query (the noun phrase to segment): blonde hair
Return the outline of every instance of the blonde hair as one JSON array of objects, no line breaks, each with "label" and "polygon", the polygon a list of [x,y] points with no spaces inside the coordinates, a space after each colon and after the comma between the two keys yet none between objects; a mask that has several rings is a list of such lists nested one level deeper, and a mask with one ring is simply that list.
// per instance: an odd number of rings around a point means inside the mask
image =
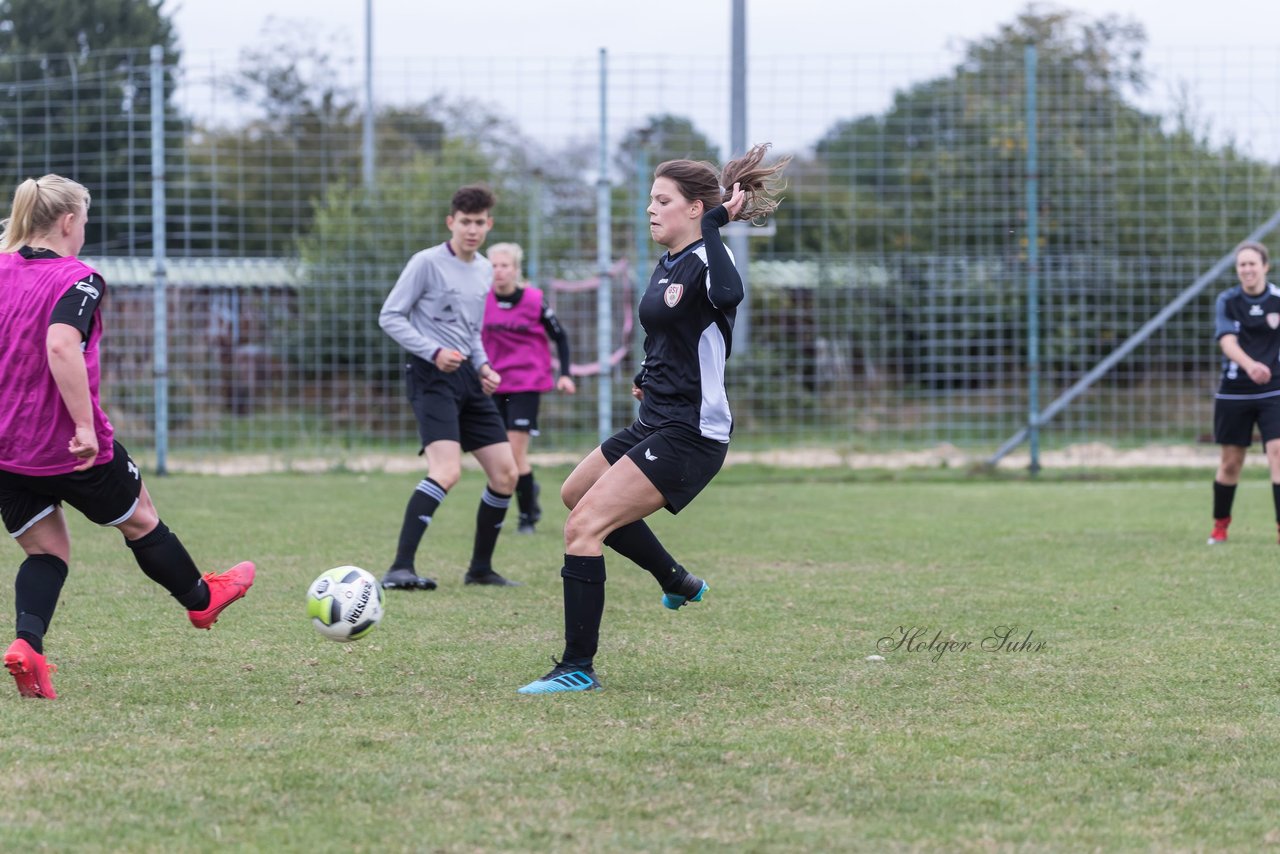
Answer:
[{"label": "blonde hair", "polygon": [[523,251],[520,245],[515,243],[507,242],[493,244],[489,249],[486,256],[491,260],[494,254],[506,254],[512,257],[518,277],[522,269]]},{"label": "blonde hair", "polygon": [[0,252],[15,252],[33,239],[49,232],[61,216],[89,208],[91,198],[87,189],[78,183],[55,174],[47,174],[38,179],[26,179],[15,190],[10,217],[0,222],[3,234],[0,238]]}]

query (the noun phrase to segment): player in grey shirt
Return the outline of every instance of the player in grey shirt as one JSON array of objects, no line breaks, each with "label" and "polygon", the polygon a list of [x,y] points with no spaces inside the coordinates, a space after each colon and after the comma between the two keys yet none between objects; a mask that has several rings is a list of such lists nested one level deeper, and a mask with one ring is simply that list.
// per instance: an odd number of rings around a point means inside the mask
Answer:
[{"label": "player in grey shirt", "polygon": [[478,252],[493,224],[491,212],[496,200],[488,188],[472,185],[456,191],[446,223],[451,233],[449,241],[414,254],[383,304],[379,317],[380,327],[406,350],[406,393],[416,416],[429,474],[416,487],[406,508],[395,559],[381,581],[385,589],[435,589],[436,581],[416,574],[416,551],[438,507],[461,476],[461,452],[472,452],[489,479],[477,512],[473,555],[464,579],[466,584],[517,586],[492,568],[492,555],[519,474],[502,420],[491,397],[501,378],[489,364],[480,338],[485,304],[492,280],[492,265]]},{"label": "player in grey shirt", "polygon": [[461,258],[449,241],[418,252],[407,263],[396,284],[386,299],[379,315],[380,326],[409,353],[432,363],[441,349],[459,351],[475,370],[481,373],[489,361],[482,344],[481,333],[485,303],[493,277],[492,264],[482,255],[474,253],[469,261]]}]

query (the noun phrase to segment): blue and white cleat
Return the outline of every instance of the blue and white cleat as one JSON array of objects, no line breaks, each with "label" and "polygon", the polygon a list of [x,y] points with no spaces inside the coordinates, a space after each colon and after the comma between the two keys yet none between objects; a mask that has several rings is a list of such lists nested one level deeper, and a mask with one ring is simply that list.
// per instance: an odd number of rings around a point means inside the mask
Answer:
[{"label": "blue and white cleat", "polygon": [[663,606],[668,609],[675,610],[690,602],[700,602],[708,591],[709,587],[705,581],[691,574],[687,574],[679,588],[673,592],[665,592],[662,599]]},{"label": "blue and white cleat", "polygon": [[552,670],[541,678],[518,689],[519,694],[536,694],[600,690],[604,688],[595,675],[593,669],[579,666],[556,663]]}]

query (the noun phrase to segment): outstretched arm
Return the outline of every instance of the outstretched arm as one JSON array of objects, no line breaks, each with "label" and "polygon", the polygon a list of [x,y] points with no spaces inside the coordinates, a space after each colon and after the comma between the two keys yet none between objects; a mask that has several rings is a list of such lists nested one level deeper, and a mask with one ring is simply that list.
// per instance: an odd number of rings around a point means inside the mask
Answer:
[{"label": "outstretched arm", "polygon": [[741,209],[746,197],[739,184],[734,184],[733,192],[729,201],[706,212],[702,217],[701,226],[708,266],[708,295],[713,305],[722,310],[737,306],[744,297],[744,287],[740,276],[727,249],[722,242],[719,230],[730,222]]}]

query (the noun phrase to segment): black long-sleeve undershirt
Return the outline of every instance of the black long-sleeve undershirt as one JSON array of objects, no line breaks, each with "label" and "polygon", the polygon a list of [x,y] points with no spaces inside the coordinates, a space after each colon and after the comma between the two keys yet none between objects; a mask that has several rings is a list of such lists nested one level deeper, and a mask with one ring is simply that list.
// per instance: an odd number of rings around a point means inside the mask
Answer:
[{"label": "black long-sleeve undershirt", "polygon": [[570,350],[569,337],[559,322],[558,318],[544,297],[540,319],[543,326],[549,338],[555,342],[559,364],[559,371],[561,376],[570,376]]},{"label": "black long-sleeve undershirt", "polygon": [[719,205],[705,213],[700,221],[708,268],[708,295],[713,305],[722,310],[736,307],[745,296],[743,283],[739,273],[721,239],[719,229],[729,223],[729,215],[724,205]]}]

